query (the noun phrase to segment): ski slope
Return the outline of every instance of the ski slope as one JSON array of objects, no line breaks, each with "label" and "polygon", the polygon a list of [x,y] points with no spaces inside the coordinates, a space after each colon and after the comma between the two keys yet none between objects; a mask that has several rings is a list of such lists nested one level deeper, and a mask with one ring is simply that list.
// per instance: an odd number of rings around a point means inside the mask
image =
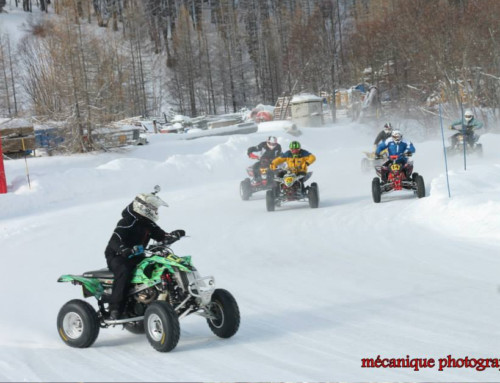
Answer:
[{"label": "ski slope", "polygon": [[[151,135],[149,145],[114,152],[28,159],[31,189],[27,185],[25,160],[5,161],[10,194],[0,196],[0,246],[2,259],[0,349],[0,381],[360,381],[499,381],[499,368],[476,369],[472,368],[421,368],[362,368],[362,358],[458,358],[498,358],[500,303],[498,291],[500,263],[500,135],[483,134],[484,158],[469,158],[464,172],[462,158],[449,158],[449,178],[452,198],[448,198],[441,141],[403,135],[415,143],[414,166],[426,183],[427,197],[419,200],[409,191],[383,195],[381,204],[371,202],[371,180],[374,175],[361,173],[362,151],[369,150],[378,129],[347,122],[321,128],[309,128],[297,139],[318,158],[310,168],[320,191],[320,208],[311,210],[306,203],[292,203],[267,213],[264,192],[257,193],[248,201],[240,200],[238,183],[246,177],[245,168],[252,163],[246,156],[246,149],[274,133],[284,148],[295,138],[279,130],[244,135],[182,140],[182,135]],[[202,275],[214,275],[218,286],[230,290],[242,311],[240,331],[231,339],[220,339],[213,335],[202,317],[191,316],[181,320],[181,337],[177,348],[168,354],[154,351],[144,335],[134,335],[118,328],[102,330],[95,344],[87,349],[72,349],[61,342],[56,329],[57,312],[66,301],[82,297],[81,288],[56,282],[60,274],[77,274],[105,266],[104,249],[123,208],[140,192],[150,192],[157,183],[163,188],[159,195],[171,205],[162,209],[159,224],[168,231],[184,228],[189,236],[173,245],[179,255],[190,255]]]}]

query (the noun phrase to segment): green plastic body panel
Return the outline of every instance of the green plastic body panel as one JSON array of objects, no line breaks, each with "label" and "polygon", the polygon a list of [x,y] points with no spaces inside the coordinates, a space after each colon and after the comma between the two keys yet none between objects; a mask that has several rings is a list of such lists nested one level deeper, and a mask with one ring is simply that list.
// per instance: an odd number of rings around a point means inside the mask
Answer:
[{"label": "green plastic body panel", "polygon": [[[155,255],[145,258],[138,264],[133,273],[130,284],[143,284],[150,287],[161,282],[161,276],[167,268],[169,273],[173,274],[176,270],[186,272],[191,272],[192,268],[191,261],[191,256],[178,257],[172,253],[166,257]],[[98,300],[103,296],[104,289],[98,278],[87,278],[80,275],[62,275],[57,282],[71,282],[82,285],[84,290],[84,296],[93,296]],[[147,272],[150,276],[149,278],[145,272],[147,268],[152,268],[152,271]]]}]

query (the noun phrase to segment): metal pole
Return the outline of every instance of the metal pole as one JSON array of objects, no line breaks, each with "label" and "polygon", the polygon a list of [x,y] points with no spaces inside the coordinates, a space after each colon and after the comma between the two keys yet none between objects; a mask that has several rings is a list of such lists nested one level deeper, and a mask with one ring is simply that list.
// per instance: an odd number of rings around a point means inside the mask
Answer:
[{"label": "metal pole", "polygon": [[464,158],[464,170],[466,170],[466,128],[464,124],[464,118],[463,105],[460,99],[460,103],[462,118],[461,116],[462,126],[461,124],[462,128],[461,132],[462,134],[463,150]]},{"label": "metal pole", "polygon": [[448,174],[447,157],[446,149],[445,144],[444,133],[442,115],[442,107],[440,103],[439,106],[439,110],[440,122],[442,137],[443,148],[445,164],[446,178],[448,193],[449,198],[451,198],[451,197]]},{"label": "metal pole", "polygon": [[0,194],[8,193],[7,192],[7,184],[6,180],[4,164],[3,159],[2,140],[0,134]]},{"label": "metal pole", "polygon": [[30,190],[31,188],[29,173],[29,170],[26,155],[26,150],[24,140],[24,138],[21,138],[22,146],[24,154],[25,164],[27,177],[29,188]]}]

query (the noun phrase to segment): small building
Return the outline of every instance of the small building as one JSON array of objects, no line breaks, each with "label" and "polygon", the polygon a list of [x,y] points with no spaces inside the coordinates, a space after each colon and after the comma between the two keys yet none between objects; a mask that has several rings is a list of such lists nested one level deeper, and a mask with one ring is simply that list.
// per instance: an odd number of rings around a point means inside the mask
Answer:
[{"label": "small building", "polygon": [[298,126],[296,127],[313,127],[322,126],[324,122],[323,119],[323,99],[320,97],[313,94],[303,93],[304,94],[294,95],[290,102],[291,106],[291,112],[292,122]]},{"label": "small building", "polygon": [[35,149],[35,133],[33,124],[25,119],[16,118],[14,119],[3,119],[0,122],[0,135],[2,138],[3,153],[10,157],[22,156],[29,153]]}]

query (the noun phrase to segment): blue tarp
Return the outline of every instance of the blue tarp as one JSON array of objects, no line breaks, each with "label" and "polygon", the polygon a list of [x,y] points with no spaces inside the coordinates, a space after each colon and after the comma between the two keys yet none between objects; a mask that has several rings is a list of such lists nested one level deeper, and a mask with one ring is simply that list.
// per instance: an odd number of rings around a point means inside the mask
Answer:
[{"label": "blue tarp", "polygon": [[366,89],[364,84],[358,84],[354,89],[358,90],[364,93],[366,93]]},{"label": "blue tarp", "polygon": [[60,136],[60,131],[55,128],[49,128],[47,129],[39,129],[35,130],[35,137],[36,147],[43,148],[53,148],[57,146],[64,141],[64,137]]}]

